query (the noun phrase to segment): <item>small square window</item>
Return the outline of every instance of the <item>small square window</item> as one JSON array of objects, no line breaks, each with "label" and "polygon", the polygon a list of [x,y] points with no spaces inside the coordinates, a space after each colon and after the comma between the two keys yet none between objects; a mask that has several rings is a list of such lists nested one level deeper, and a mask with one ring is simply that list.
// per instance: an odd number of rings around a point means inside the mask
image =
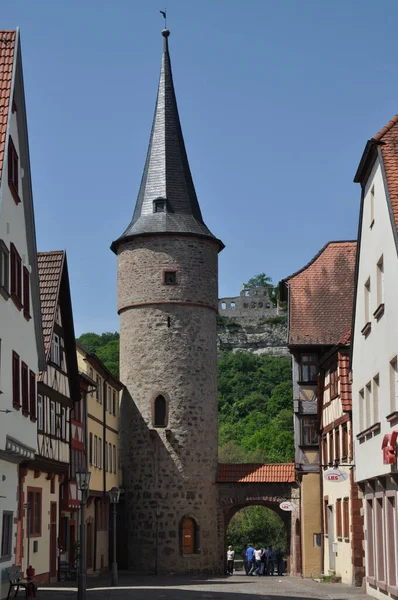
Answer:
[{"label": "small square window", "polygon": [[166,200],[161,198],[162,199],[158,199],[154,200],[153,207],[154,213],[157,213],[166,212]]},{"label": "small square window", "polygon": [[177,282],[177,275],[176,271],[165,271],[164,274],[164,283],[167,285],[175,285]]}]

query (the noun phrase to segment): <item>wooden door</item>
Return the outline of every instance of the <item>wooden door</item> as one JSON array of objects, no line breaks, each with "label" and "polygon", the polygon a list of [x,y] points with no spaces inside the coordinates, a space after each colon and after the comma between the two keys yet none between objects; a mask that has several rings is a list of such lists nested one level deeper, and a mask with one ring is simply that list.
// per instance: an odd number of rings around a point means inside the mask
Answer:
[{"label": "wooden door", "polygon": [[57,502],[51,502],[50,505],[50,578],[56,578],[57,574]]},{"label": "wooden door", "polygon": [[182,534],[183,538],[183,554],[193,554],[195,550],[195,523],[193,519],[189,518],[185,518],[183,522]]}]

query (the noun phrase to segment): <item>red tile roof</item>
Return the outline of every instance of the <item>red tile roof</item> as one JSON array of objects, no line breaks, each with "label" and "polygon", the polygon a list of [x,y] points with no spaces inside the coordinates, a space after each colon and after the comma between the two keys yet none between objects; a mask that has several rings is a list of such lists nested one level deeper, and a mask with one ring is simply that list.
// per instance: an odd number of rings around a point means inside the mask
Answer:
[{"label": "red tile roof", "polygon": [[16,35],[16,31],[0,31],[0,180],[1,180],[5,149],[7,127],[11,92],[14,55]]},{"label": "red tile roof", "polygon": [[351,341],[351,327],[349,327],[344,334],[343,334],[338,342],[339,345],[349,345]]},{"label": "red tile roof", "polygon": [[38,264],[42,318],[43,333],[46,356],[48,357],[50,350],[53,327],[58,300],[60,286],[62,273],[65,257],[65,251],[52,251],[48,252],[38,252]]},{"label": "red tile roof", "polygon": [[305,267],[284,280],[289,286],[289,330],[288,345],[336,345],[351,324],[353,307],[354,277],[356,250],[356,241],[339,241],[326,244],[321,250]]},{"label": "red tile roof", "polygon": [[252,482],[261,483],[271,482],[290,483],[295,481],[295,470],[294,463],[284,463],[282,464],[219,464],[217,482],[227,482],[232,483],[236,482],[243,483],[248,483]]},{"label": "red tile roof", "polygon": [[396,227],[398,231],[398,125],[398,115],[395,115],[383,129],[375,135],[373,139],[384,143],[380,147],[382,153],[388,188],[390,198]]}]

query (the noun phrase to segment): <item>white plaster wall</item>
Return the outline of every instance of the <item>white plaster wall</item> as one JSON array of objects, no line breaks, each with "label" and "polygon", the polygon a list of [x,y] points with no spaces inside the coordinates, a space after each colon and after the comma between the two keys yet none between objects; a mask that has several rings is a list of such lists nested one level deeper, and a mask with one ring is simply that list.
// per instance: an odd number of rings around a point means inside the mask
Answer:
[{"label": "white plaster wall", "polygon": [[[347,541],[337,539],[336,524],[336,499],[350,498],[350,483],[349,478],[343,482],[330,482],[323,479],[323,496],[328,496],[328,504],[333,505],[334,527],[333,540],[338,543],[337,552],[335,556],[335,575],[342,577],[342,582],[351,585],[352,583],[352,567],[351,538]],[[324,570],[327,574],[329,567],[329,555],[328,536],[324,536]],[[340,470],[349,474],[349,469],[346,467],[339,467]],[[351,502],[349,502],[349,514],[351,517]],[[343,527],[343,501],[342,503],[342,529]],[[351,518],[349,524],[349,529],[351,525]]]},{"label": "white plaster wall", "polygon": [[[381,447],[384,434],[390,432],[392,428],[385,417],[392,412],[390,405],[390,361],[398,354],[398,262],[380,164],[377,159],[368,181],[365,191],[364,207],[358,279],[358,287],[355,324],[353,363],[353,422],[355,449],[356,480],[360,481],[391,472],[391,466],[384,465]],[[381,432],[371,438],[360,443],[355,439],[360,430],[359,413],[359,391],[379,373],[379,397]],[[376,289],[377,263],[383,254],[384,260],[384,293],[385,311],[379,322],[372,316],[377,307]],[[372,329],[366,340],[361,331],[365,324],[365,312],[364,285],[370,275],[371,279],[371,317]],[[373,185],[375,193],[374,210],[375,218],[373,227],[370,227],[370,191]]]},{"label": "white plaster wall", "polygon": [[[12,511],[15,519],[17,516],[17,497],[18,475],[18,465],[0,459],[0,495],[6,498],[0,497],[0,540],[2,535],[2,531],[3,511]],[[5,572],[7,568],[13,566],[15,559],[16,533],[16,528],[14,524],[12,539],[12,555],[10,560],[0,562],[0,598],[6,597],[8,592],[7,576]]]},{"label": "white plaster wall", "polygon": [[[19,311],[11,299],[5,300],[0,294],[0,328],[1,350],[0,379],[0,388],[3,393],[0,397],[1,408],[8,408],[12,410],[12,414],[2,415],[0,422],[0,449],[5,449],[6,434],[12,437],[28,446],[32,449],[36,450],[36,424],[31,422],[29,418],[24,417],[21,412],[13,409],[12,404],[12,350],[19,354],[20,360],[25,362],[32,371],[38,374],[38,358],[33,313],[31,308],[32,317],[29,322],[24,318],[23,311]],[[0,237],[9,249],[11,241],[15,245],[22,259],[22,263],[30,270],[27,245],[24,209],[24,201],[22,193],[22,182],[20,178],[19,187],[21,201],[17,206],[9,190],[7,178],[8,169],[6,162],[3,167],[3,176],[0,191],[2,196],[0,200]],[[18,155],[20,155],[16,118],[16,112],[11,117],[11,128],[10,132]],[[23,170],[24,165],[20,165]]]}]

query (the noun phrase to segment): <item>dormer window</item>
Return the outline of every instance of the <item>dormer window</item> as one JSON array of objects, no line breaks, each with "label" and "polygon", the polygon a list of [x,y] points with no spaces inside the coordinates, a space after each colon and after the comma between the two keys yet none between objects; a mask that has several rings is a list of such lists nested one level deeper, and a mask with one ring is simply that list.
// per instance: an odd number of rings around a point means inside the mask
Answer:
[{"label": "dormer window", "polygon": [[166,200],[162,198],[159,198],[155,200],[154,199],[153,206],[154,213],[159,213],[166,212]]},{"label": "dormer window", "polygon": [[8,147],[8,181],[11,193],[17,205],[20,201],[19,194],[19,161],[17,153],[11,137],[10,136]]}]

